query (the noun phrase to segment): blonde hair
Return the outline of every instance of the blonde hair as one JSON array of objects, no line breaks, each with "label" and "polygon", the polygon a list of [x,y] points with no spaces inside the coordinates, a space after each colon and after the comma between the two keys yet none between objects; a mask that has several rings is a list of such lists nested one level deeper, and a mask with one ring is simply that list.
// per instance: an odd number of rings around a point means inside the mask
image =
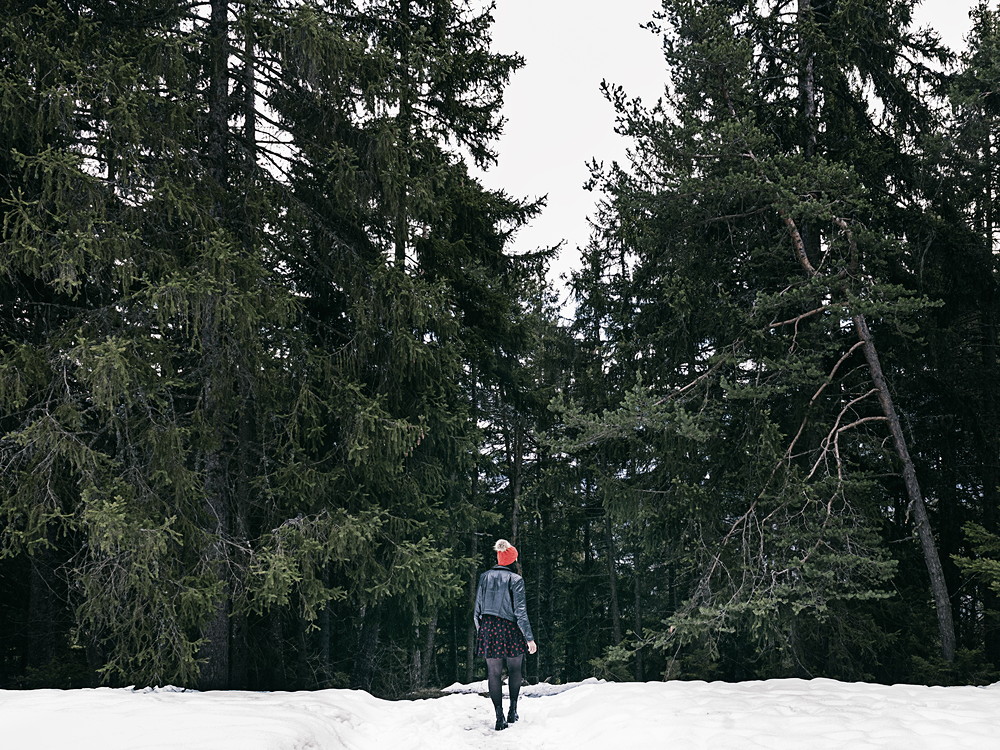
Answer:
[{"label": "blonde hair", "polygon": [[503,539],[498,539],[494,545],[494,551],[499,553],[508,549],[512,546],[507,540]]}]

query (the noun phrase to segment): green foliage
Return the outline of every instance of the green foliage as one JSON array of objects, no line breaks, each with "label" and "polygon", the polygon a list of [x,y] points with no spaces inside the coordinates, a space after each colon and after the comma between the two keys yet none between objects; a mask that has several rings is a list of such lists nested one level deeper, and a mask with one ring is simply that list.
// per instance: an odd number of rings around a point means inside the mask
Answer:
[{"label": "green foliage", "polygon": [[955,555],[954,560],[962,571],[981,580],[995,592],[1000,594],[1000,535],[988,531],[981,525],[970,521],[963,528],[966,537],[974,553],[974,557]]},{"label": "green foliage", "polygon": [[289,649],[267,629],[304,631],[296,659],[311,660],[327,675],[365,670],[330,658],[334,638],[357,639],[360,612],[375,612],[405,632],[460,596],[459,573],[470,566],[451,541],[489,517],[464,491],[479,438],[466,391],[468,372],[519,334],[518,262],[508,256],[506,237],[537,208],[483,188],[468,172],[455,146],[482,167],[492,162],[503,86],[522,59],[490,51],[490,13],[466,4],[368,1],[351,4],[253,2],[231,6],[132,5],[109,13],[101,2],[72,10],[58,2],[17,4],[0,22],[0,134],[3,138],[0,257],[0,412],[4,474],[0,483],[3,557],[53,556],[52,574],[71,596],[67,603],[28,592],[18,606],[29,612],[58,609],[91,667],[106,681],[198,683],[216,687],[265,681]]},{"label": "green foliage", "polygon": [[[883,532],[895,468],[867,363],[860,355],[855,324],[862,315],[890,340],[888,357],[919,343],[920,324],[938,303],[906,274],[922,251],[901,206],[923,200],[918,140],[941,124],[926,93],[939,82],[928,66],[946,55],[932,38],[908,30],[910,2],[882,4],[800,3],[793,12],[780,3],[669,1],[653,26],[662,33],[670,80],[664,99],[648,108],[611,86],[605,90],[618,111],[620,132],[634,141],[629,165],[593,171],[593,182],[605,195],[584,268],[574,279],[580,312],[576,335],[597,353],[575,392],[554,402],[564,424],[555,444],[582,462],[616,523],[615,541],[634,553],[635,577],[658,581],[669,592],[636,591],[646,632],[634,641],[632,666],[638,669],[643,646],[664,654],[667,675],[747,677],[786,674],[872,675],[866,664],[880,655],[860,645],[878,642],[877,604],[892,597],[890,584],[899,569]],[[813,658],[813,645],[844,657],[836,661]]]}]

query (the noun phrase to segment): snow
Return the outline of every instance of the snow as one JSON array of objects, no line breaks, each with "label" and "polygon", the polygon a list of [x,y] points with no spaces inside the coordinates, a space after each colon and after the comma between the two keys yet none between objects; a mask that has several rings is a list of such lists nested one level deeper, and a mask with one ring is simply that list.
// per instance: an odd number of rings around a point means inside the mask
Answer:
[{"label": "snow", "polygon": [[507,750],[518,748],[669,748],[679,750],[1000,750],[1000,683],[985,687],[935,687],[789,679],[740,683],[700,682],[612,683],[594,680],[571,684],[525,686],[519,705],[520,721],[501,733],[493,730],[494,713],[481,683],[451,686],[442,698],[394,702],[377,699],[362,691],[328,690],[309,692],[194,692],[175,688],[0,691],[0,746],[8,750],[323,750],[338,748],[353,750],[484,748]]}]

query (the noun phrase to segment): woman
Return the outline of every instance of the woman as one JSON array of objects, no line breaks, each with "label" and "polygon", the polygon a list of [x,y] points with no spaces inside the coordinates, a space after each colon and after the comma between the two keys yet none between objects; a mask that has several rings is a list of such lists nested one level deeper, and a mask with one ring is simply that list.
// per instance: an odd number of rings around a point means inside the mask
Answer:
[{"label": "woman", "polygon": [[[473,618],[479,635],[476,654],[484,657],[487,663],[489,692],[496,711],[496,730],[501,730],[518,720],[517,707],[524,653],[534,654],[537,649],[527,615],[524,580],[512,568],[518,557],[518,550],[506,540],[500,539],[493,545],[497,555],[497,565],[480,575]],[[502,686],[501,673],[504,660],[507,665],[509,681],[510,707],[505,719],[502,709]]]}]

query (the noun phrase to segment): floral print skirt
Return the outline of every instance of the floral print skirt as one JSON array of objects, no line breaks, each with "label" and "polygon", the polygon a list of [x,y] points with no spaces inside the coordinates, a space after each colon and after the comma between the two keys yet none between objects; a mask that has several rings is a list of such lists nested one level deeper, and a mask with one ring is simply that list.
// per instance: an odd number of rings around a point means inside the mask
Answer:
[{"label": "floral print skirt", "polygon": [[516,622],[492,615],[484,614],[480,616],[476,654],[485,658],[508,658],[520,656],[527,653],[527,645],[524,637]]}]

